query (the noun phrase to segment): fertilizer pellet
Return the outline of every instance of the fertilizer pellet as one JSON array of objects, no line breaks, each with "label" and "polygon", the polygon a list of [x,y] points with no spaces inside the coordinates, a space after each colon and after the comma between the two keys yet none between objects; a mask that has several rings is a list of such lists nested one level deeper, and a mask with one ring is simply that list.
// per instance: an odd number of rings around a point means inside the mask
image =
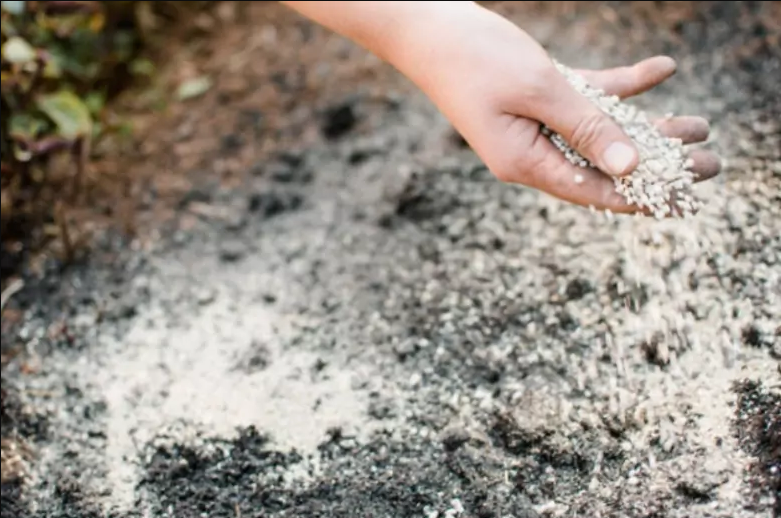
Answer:
[{"label": "fertilizer pellet", "polygon": [[[648,211],[659,220],[669,216],[687,217],[698,211],[703,204],[690,192],[695,178],[691,170],[694,162],[686,156],[681,139],[664,137],[644,113],[597,88],[592,86],[581,76],[566,66],[554,61],[558,69],[579,93],[585,96],[617,122],[634,142],[640,155],[639,165],[629,176],[614,179],[616,190],[628,202]],[[592,163],[584,158],[567,143],[562,136],[543,125],[542,131],[570,162],[580,167],[595,167]],[[579,175],[575,177],[575,183],[581,183],[583,177]],[[665,116],[669,118],[673,115],[669,113]]]}]

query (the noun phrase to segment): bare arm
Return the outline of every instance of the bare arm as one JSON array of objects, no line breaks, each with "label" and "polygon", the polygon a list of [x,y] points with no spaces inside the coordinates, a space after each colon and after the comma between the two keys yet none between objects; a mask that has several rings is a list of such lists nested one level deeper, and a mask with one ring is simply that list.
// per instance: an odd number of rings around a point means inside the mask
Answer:
[{"label": "bare arm", "polygon": [[[611,176],[623,176],[633,171],[640,160],[634,143],[612,119],[576,91],[558,71],[542,46],[513,23],[472,1],[282,1],[285,5],[317,23],[355,42],[393,66],[417,85],[427,95],[458,130],[491,171],[501,180],[526,185],[573,203],[620,212],[635,212],[639,208],[627,204],[615,191]],[[657,56],[628,67],[599,71],[585,71],[594,85],[622,98],[638,94],[662,82],[674,73],[677,64],[670,57]],[[585,169],[575,167],[539,132],[541,123],[559,134],[597,168]],[[667,137],[697,136],[691,142],[706,140],[709,126],[703,118],[689,117],[668,125]],[[718,173],[714,157],[695,158],[694,170],[704,179]]]},{"label": "bare arm", "polygon": [[442,30],[450,18],[454,24],[458,16],[462,18],[485,10],[473,1],[438,2],[428,1],[282,1],[282,3],[315,22],[353,41],[392,65],[423,88],[421,72],[430,68],[431,61],[442,56],[437,53],[447,38],[447,32]]},{"label": "bare arm", "polygon": [[376,1],[282,1],[281,3],[291,8],[306,17],[355,42],[383,59],[393,61],[394,55],[393,50],[403,43],[403,35],[418,23],[427,18],[438,16],[447,11],[477,8],[475,2]]}]

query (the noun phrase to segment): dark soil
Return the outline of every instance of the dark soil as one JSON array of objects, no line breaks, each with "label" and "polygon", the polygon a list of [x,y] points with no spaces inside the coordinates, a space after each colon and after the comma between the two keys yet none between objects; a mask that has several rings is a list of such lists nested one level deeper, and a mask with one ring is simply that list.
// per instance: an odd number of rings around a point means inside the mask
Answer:
[{"label": "dark soil", "polygon": [[781,516],[781,396],[765,389],[762,382],[746,380],[736,385],[735,390],[738,396],[735,426],[736,432],[741,444],[756,460],[751,467],[752,481],[758,497],[762,498],[769,493],[774,500],[773,517]]},{"label": "dark soil", "polygon": [[[338,37],[271,2],[242,6],[213,34],[170,63],[218,77],[210,93],[150,122],[127,173],[138,179],[138,235],[130,242],[112,233],[99,236],[87,261],[64,270],[57,263],[31,276],[3,310],[2,436],[3,440],[2,516],[45,518],[140,517],[466,517],[745,518],[779,513],[778,388],[765,380],[777,374],[778,266],[781,262],[781,181],[777,79],[781,70],[777,2],[486,3],[516,21],[565,62],[588,68],[625,64],[658,53],[673,54],[682,65],[676,78],[638,102],[661,113],[703,114],[713,121],[715,141],[730,161],[708,194],[712,203],[693,227],[662,227],[662,245],[649,246],[659,263],[649,271],[629,247],[635,238],[648,239],[653,227],[625,220],[613,224],[530,191],[497,182],[426,99],[394,71]],[[711,240],[709,253],[680,252],[676,240],[695,235]]]}]

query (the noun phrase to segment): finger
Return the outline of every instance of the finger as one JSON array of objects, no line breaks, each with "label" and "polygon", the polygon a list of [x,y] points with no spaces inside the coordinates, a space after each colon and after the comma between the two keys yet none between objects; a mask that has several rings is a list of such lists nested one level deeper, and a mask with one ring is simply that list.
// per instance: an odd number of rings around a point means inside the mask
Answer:
[{"label": "finger", "polygon": [[707,140],[710,132],[710,127],[708,121],[702,117],[690,116],[681,116],[679,117],[662,118],[654,120],[654,124],[665,137],[679,139],[685,144],[689,144],[703,142]]},{"label": "finger", "polygon": [[711,179],[720,173],[722,165],[721,160],[717,154],[711,151],[705,150],[692,150],[687,153],[688,157],[691,161],[692,165],[690,169],[695,176],[695,181],[699,182]]},{"label": "finger", "polygon": [[675,60],[666,56],[656,56],[641,61],[631,66],[620,67],[602,70],[576,70],[579,74],[583,75],[590,84],[605,91],[609,95],[615,95],[622,99],[640,94],[662,83],[674,74],[677,68]]},{"label": "finger", "polygon": [[[517,175],[506,180],[524,184],[567,202],[586,207],[592,207],[599,211],[609,210],[615,214],[627,214],[640,213],[650,216],[651,210],[630,204],[616,191],[613,179],[596,169],[579,167],[572,164],[553,146],[547,138],[537,138],[524,154],[525,162],[534,166],[529,168],[521,167]],[[695,182],[705,181],[719,174],[721,167],[721,160],[714,152],[703,150],[694,150],[687,154],[692,163],[690,170],[695,174]]]},{"label": "finger", "polygon": [[532,113],[520,114],[541,122],[563,137],[565,141],[598,168],[608,174],[615,176],[623,176],[635,169],[639,160],[639,154],[633,142],[616,122],[589,99],[574,88],[564,75],[554,72],[546,85],[545,90],[540,93],[541,101],[533,104]]},{"label": "finger", "polygon": [[[615,189],[614,179],[595,169],[578,167],[569,162],[559,150],[544,136],[539,136],[524,152],[524,160],[517,175],[506,180],[521,183],[567,202],[586,207],[593,207],[598,210],[609,210],[615,213],[631,214],[640,210],[637,206],[629,204]],[[529,164],[528,168],[523,164]]]}]

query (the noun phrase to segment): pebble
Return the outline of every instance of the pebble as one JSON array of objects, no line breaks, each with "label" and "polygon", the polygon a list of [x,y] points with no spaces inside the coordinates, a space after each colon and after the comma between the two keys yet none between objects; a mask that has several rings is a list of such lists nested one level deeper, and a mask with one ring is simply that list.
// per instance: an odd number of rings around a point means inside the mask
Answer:
[{"label": "pebble", "polygon": [[241,242],[232,240],[230,240],[223,243],[220,248],[219,256],[221,261],[227,263],[233,263],[238,261],[245,255],[246,248]]},{"label": "pebble", "polygon": [[345,103],[331,107],[326,110],[321,128],[322,133],[327,139],[331,140],[336,139],[346,134],[353,129],[358,120],[352,102],[345,102]]}]

